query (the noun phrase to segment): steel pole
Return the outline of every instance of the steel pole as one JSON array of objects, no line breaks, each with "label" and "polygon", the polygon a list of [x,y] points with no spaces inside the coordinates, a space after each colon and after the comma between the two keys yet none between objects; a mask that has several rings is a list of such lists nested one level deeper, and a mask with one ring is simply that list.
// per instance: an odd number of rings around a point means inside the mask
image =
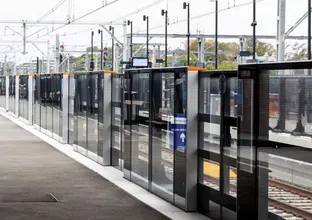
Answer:
[{"label": "steel pole", "polygon": [[253,24],[252,22],[253,30],[253,60],[257,59],[256,58],[256,24],[257,26],[256,17],[256,0],[253,0]]},{"label": "steel pole", "polygon": [[187,45],[187,63],[189,67],[190,65],[190,3],[187,4],[188,10],[188,19],[187,17],[188,22],[187,26],[188,30]]},{"label": "steel pole", "polygon": [[114,52],[115,48],[114,41],[115,43],[114,36],[114,27],[112,27],[112,70],[115,71],[117,70],[114,70],[114,65],[115,67],[114,61],[115,63],[115,56],[114,58],[115,54]]},{"label": "steel pole", "polygon": [[94,66],[93,62],[94,64],[93,56],[93,41],[94,33],[92,30],[91,35],[91,58],[90,67],[90,71],[93,71],[94,67]]},{"label": "steel pole", "polygon": [[[311,0],[308,0],[308,60],[311,60]],[[311,74],[311,71],[309,71],[309,74]]]},{"label": "steel pole", "polygon": [[148,65],[149,67],[149,18],[147,15],[147,21],[146,19],[147,23],[147,53]]},{"label": "steel pole", "polygon": [[130,26],[130,30],[131,34],[130,37],[131,35],[130,40],[130,56],[132,59],[133,53],[133,21],[131,21]]},{"label": "steel pole", "polygon": [[215,11],[215,69],[218,69],[218,0],[216,0]]},{"label": "steel pole", "polygon": [[101,60],[100,64],[101,66],[101,70],[103,70],[103,30],[100,30],[101,38],[101,50],[100,48],[101,56],[100,55]]},{"label": "steel pole", "polygon": [[165,14],[165,67],[169,66],[168,65],[168,53],[167,48],[168,50],[168,12],[166,9]]}]

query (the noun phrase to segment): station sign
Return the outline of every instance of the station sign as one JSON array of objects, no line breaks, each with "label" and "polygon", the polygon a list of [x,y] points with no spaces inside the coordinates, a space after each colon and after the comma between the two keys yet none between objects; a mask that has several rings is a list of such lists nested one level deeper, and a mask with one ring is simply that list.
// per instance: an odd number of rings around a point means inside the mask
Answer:
[{"label": "station sign", "polygon": [[169,137],[170,149],[172,149],[184,152],[186,149],[187,134],[186,133],[186,118],[185,114],[176,114],[173,116],[169,116],[169,128],[170,132]]}]

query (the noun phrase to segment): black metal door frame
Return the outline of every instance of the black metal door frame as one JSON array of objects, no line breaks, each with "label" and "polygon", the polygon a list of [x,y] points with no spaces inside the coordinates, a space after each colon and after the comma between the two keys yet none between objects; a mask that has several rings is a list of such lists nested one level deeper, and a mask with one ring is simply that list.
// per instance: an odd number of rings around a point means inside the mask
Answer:
[{"label": "black metal door frame", "polygon": [[[230,127],[237,127],[237,121],[235,117],[230,116],[230,112],[231,88],[227,80],[238,76],[236,71],[210,71],[208,72],[199,72],[199,107],[200,111],[198,116],[199,120],[199,156],[201,159],[199,160],[198,193],[198,207],[199,211],[213,218],[220,219],[228,219],[223,216],[224,211],[223,208],[230,210],[236,214],[236,198],[225,193],[229,191],[231,186],[228,171],[229,169],[226,170],[224,166],[236,168],[236,158],[225,155],[225,147],[231,147],[231,138]],[[210,91],[206,91],[206,97],[202,94],[201,81],[207,78],[218,80],[219,83],[218,88],[220,96],[220,115],[216,115],[209,113],[205,112],[202,106],[204,99],[210,104]],[[219,146],[220,150],[219,154],[203,148],[204,146],[204,122],[208,123],[220,125],[220,135]],[[205,163],[205,159],[219,163],[219,190],[214,189],[200,182],[207,176],[204,172],[203,163]],[[219,205],[219,212],[214,216],[210,216],[210,212],[211,212],[209,203],[210,201]],[[232,213],[231,212],[233,218],[237,218]],[[227,179],[225,179],[225,174],[227,174]],[[208,104],[206,108],[211,107]]]}]

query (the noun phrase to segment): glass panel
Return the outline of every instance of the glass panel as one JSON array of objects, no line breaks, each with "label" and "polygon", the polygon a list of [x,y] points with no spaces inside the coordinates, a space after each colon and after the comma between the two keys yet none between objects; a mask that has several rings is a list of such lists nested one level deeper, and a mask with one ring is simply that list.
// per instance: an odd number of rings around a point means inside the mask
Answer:
[{"label": "glass panel", "polygon": [[9,111],[13,113],[15,113],[15,76],[9,76],[9,82],[10,80],[9,87]]},{"label": "glass panel", "polygon": [[141,73],[139,74],[133,74],[132,79],[132,99],[131,132],[131,144],[132,142],[131,163],[132,171],[131,175],[131,179],[141,185],[147,188],[148,184],[148,172],[149,150],[149,129],[148,125],[149,113],[149,73]]},{"label": "glass panel", "polygon": [[34,94],[35,106],[34,104],[35,110],[35,119],[34,117],[35,122],[34,123],[40,127],[41,125],[41,86],[40,88],[41,82],[40,84],[41,79],[40,76],[36,75],[35,78],[35,89]]},{"label": "glass panel", "polygon": [[225,163],[224,164],[224,176],[222,181],[224,181],[224,193],[236,198],[237,190],[237,172],[236,168],[230,166]]},{"label": "glass panel", "polygon": [[83,74],[77,76],[77,87],[76,92],[77,90],[77,94],[78,120],[78,128],[77,126],[78,131],[77,138],[77,142],[78,146],[82,147],[86,149],[87,149],[87,108],[88,90],[88,86],[87,75]]},{"label": "glass panel", "polygon": [[87,124],[87,132],[88,138],[87,136],[88,144],[88,150],[92,152],[93,153],[97,154],[98,144],[98,92],[98,74],[89,74],[88,77],[88,93],[87,91],[88,97],[88,110],[87,115],[88,119]]},{"label": "glass panel", "polygon": [[112,113],[114,117],[112,119],[112,125],[114,125],[120,127],[121,125],[121,108],[115,107],[112,108]]},{"label": "glass panel", "polygon": [[200,159],[200,169],[202,172],[200,175],[199,182],[209,187],[219,191],[220,189],[220,164],[217,162],[210,160],[204,159]]},{"label": "glass panel", "polygon": [[[260,122],[256,129],[261,132],[256,139],[267,140],[269,135],[270,144],[258,145],[257,177],[258,207],[259,219],[312,219],[312,176],[311,171],[312,167],[311,134],[311,77],[306,74],[311,70],[278,70],[274,72],[279,76],[269,77],[270,83],[270,91],[263,89],[260,95]],[[271,130],[267,131],[262,127],[266,120],[270,121]],[[258,73],[264,75],[269,70],[265,70]],[[269,106],[269,111],[266,110],[267,106]],[[280,143],[288,144],[286,146]],[[270,99],[266,99],[269,95]]]},{"label": "glass panel", "polygon": [[174,96],[175,94],[175,73],[159,73],[155,72],[152,77],[153,88],[152,95],[152,104],[153,108],[152,115],[152,182],[152,190],[157,194],[173,203],[174,173],[173,169],[174,165],[175,130],[174,132],[175,116]]},{"label": "glass panel", "polygon": [[47,129],[47,102],[48,98],[47,89],[47,76],[45,75],[40,75],[41,77],[40,83],[41,95],[41,126],[43,129]]},{"label": "glass panel", "polygon": [[221,101],[219,86],[219,79],[217,78],[201,78],[200,87],[200,95],[201,99],[199,105],[200,103],[200,113],[204,113],[214,115],[220,115],[220,103],[221,105],[220,99]]},{"label": "glass panel", "polygon": [[4,76],[0,76],[0,107],[5,108],[6,104],[6,77]]},{"label": "glass panel", "polygon": [[225,114],[226,116],[237,117],[237,78],[227,78],[227,92],[225,96],[225,104],[226,102],[225,110]]},{"label": "glass panel", "polygon": [[75,113],[76,115],[75,108],[75,80],[74,75],[70,75],[69,78],[69,126],[69,142],[70,144],[74,143],[75,118]]},{"label": "glass panel", "polygon": [[304,119],[305,123],[304,124],[304,129],[306,134],[312,136],[312,78],[309,78],[305,79],[305,93],[306,103],[305,101],[306,106],[305,110]]},{"label": "glass panel", "polygon": [[52,110],[54,103],[53,97],[54,93],[54,88],[52,86],[52,75],[47,75],[46,78],[46,86],[47,100],[46,104],[47,114],[47,130],[52,133],[50,133],[48,134],[52,134],[53,130],[53,110]]},{"label": "glass panel", "polygon": [[270,93],[269,114],[270,115],[269,124],[270,128],[274,129],[277,128],[278,124],[278,121],[280,113],[279,109],[280,107],[280,95],[279,95],[281,91],[280,88],[280,83],[281,81],[279,77],[271,77],[270,80]]},{"label": "glass panel", "polygon": [[[201,129],[201,132],[203,132],[202,140],[203,146],[201,146],[199,147],[203,149],[215,153],[220,154],[220,124],[209,123],[205,122],[200,122],[201,126],[204,129]],[[221,122],[219,117],[216,122],[219,123]]]},{"label": "glass panel", "polygon": [[123,149],[122,156],[123,154],[124,164],[123,169],[125,178],[130,179],[131,163],[131,152],[132,154],[131,147],[131,132],[130,128],[131,120],[132,117],[130,117],[131,113],[131,98],[130,94],[131,86],[130,79],[125,78],[124,81],[124,100],[125,100],[123,104],[123,128],[122,143]]},{"label": "glass panel", "polygon": [[[122,160],[122,148],[121,139],[122,119],[122,115],[121,108],[117,107],[112,107],[112,125],[118,130],[112,130],[112,164],[113,166],[117,166],[122,169],[121,158]],[[119,103],[121,104],[122,97],[121,96],[121,92],[123,91],[121,87],[121,77],[115,78],[116,77],[112,78],[112,102]]]},{"label": "glass panel", "polygon": [[104,103],[103,104],[104,96],[104,78],[103,74],[99,73],[97,83],[98,83],[97,88],[98,86],[98,145],[97,154],[102,157],[104,157],[103,147],[104,143]]},{"label": "glass panel", "polygon": [[62,96],[61,85],[62,82],[61,75],[57,74],[53,74],[52,77],[53,95],[52,99],[53,101],[53,132],[55,136],[56,134],[59,138],[62,137],[61,120],[62,113],[61,108],[61,101],[62,103],[61,96]]}]

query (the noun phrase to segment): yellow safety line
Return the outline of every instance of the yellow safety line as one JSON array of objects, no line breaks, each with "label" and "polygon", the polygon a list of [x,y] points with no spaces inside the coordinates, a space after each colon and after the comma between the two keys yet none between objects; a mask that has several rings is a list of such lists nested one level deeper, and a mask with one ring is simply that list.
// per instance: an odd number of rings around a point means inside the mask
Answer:
[{"label": "yellow safety line", "polygon": [[103,70],[104,74],[118,74],[116,72],[108,70],[104,70],[104,72]]},{"label": "yellow safety line", "polygon": [[64,72],[63,75],[67,76],[73,74],[70,72]]},{"label": "yellow safety line", "polygon": [[201,71],[206,70],[204,68],[196,67],[189,66],[188,68],[187,66],[187,70],[190,71]]}]

